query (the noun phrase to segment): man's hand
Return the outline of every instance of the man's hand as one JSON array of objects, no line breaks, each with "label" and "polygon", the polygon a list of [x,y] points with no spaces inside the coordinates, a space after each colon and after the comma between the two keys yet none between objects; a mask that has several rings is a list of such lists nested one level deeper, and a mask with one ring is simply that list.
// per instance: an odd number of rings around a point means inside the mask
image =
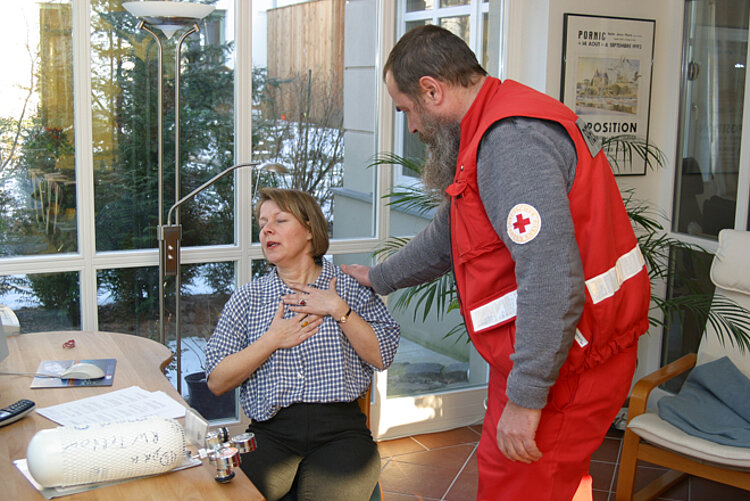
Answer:
[{"label": "man's hand", "polygon": [[350,265],[345,264],[341,266],[342,271],[348,274],[357,280],[361,285],[372,288],[369,278],[369,273],[370,267],[358,264]]},{"label": "man's hand", "polygon": [[529,409],[518,406],[509,399],[497,424],[497,436],[498,448],[508,459],[525,463],[535,462],[542,458],[542,454],[535,443],[535,436],[541,417],[541,409]]}]

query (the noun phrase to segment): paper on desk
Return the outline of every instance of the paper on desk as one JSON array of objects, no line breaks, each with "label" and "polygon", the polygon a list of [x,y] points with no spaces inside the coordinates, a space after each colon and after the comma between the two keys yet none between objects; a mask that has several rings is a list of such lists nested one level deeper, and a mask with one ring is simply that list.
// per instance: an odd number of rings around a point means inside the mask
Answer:
[{"label": "paper on desk", "polygon": [[102,423],[153,416],[158,416],[170,418],[180,418],[185,416],[185,407],[161,391],[149,392],[137,386],[132,386],[127,388],[48,407],[35,409],[39,414],[61,425],[66,426]]}]

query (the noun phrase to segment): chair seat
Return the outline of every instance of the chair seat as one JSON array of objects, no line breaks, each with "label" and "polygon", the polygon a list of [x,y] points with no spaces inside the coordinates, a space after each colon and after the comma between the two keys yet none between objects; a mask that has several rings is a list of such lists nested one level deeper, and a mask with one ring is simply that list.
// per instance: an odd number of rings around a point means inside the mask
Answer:
[{"label": "chair seat", "polygon": [[671,450],[695,459],[738,469],[750,469],[750,448],[736,447],[716,443],[690,435],[660,418],[657,414],[647,412],[633,418],[628,424],[628,428],[641,437],[651,443]]}]

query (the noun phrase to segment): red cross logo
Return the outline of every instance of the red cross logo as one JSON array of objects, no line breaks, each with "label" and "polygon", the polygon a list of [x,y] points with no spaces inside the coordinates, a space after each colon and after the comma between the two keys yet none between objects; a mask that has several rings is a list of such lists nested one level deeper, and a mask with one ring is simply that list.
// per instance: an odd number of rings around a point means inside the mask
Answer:
[{"label": "red cross logo", "polygon": [[525,218],[522,214],[517,214],[515,223],[513,223],[513,227],[520,233],[526,233],[526,225],[530,224],[531,222],[529,218]]},{"label": "red cross logo", "polygon": [[538,211],[532,205],[521,203],[513,207],[509,213],[506,222],[507,234],[512,241],[518,244],[524,244],[534,240],[539,233],[542,222]]}]

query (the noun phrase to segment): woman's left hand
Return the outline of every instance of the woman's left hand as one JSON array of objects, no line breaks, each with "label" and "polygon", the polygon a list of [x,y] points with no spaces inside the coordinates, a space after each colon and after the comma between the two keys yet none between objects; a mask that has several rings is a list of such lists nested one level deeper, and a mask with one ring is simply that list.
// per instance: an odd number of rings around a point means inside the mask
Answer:
[{"label": "woman's left hand", "polygon": [[290,284],[291,288],[297,292],[282,297],[285,304],[289,306],[292,311],[318,315],[320,316],[333,315],[342,310],[345,312],[348,307],[345,302],[338,294],[336,290],[336,279],[334,276],[330,281],[328,289],[320,289],[302,284]]}]

